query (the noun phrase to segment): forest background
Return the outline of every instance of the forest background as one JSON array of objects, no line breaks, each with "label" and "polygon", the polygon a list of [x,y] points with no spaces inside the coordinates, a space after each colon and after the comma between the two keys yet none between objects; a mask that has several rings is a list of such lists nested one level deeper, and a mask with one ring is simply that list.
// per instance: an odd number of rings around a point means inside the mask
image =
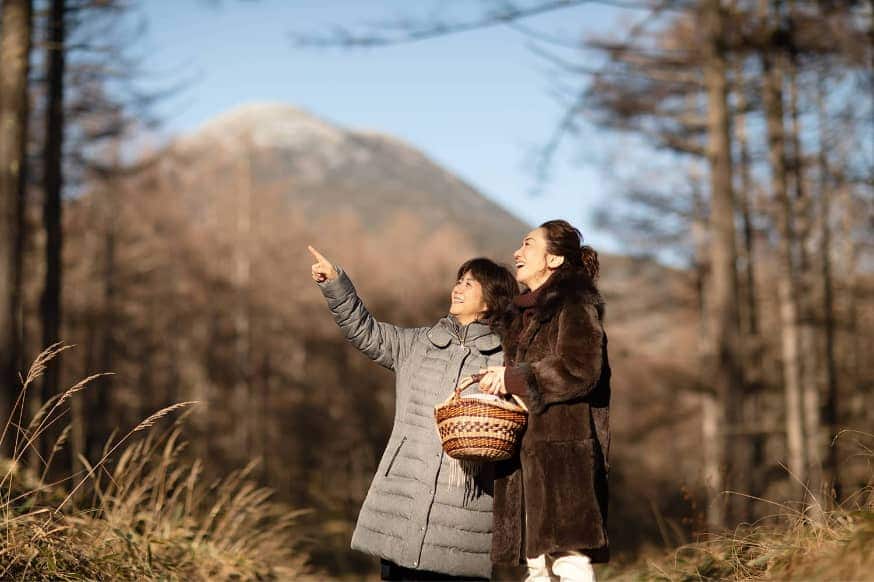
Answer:
[{"label": "forest background", "polygon": [[[454,270],[463,260],[482,253],[508,263],[523,233],[546,218],[568,218],[600,250],[614,378],[610,532],[618,564],[748,524],[827,523],[837,510],[862,508],[870,528],[874,410],[872,241],[874,168],[873,13],[870,2],[690,0],[391,3],[327,2],[323,8],[282,8],[271,2],[166,3],[113,0],[3,0],[0,24],[0,338],[4,472],[5,547],[1,571],[23,575],[67,563],[45,549],[71,541],[39,519],[88,519],[108,548],[127,548],[131,572],[200,567],[167,550],[153,561],[153,545],[174,531],[177,547],[208,547],[223,569],[273,568],[264,539],[276,531],[276,562],[296,573],[306,568],[344,577],[373,571],[374,560],[347,550],[351,529],[389,432],[394,406],[391,377],[342,341],[308,275],[307,244],[314,244],[347,269],[376,317],[402,325],[426,325],[445,313]],[[39,353],[58,342],[77,347],[62,352],[25,374]],[[108,568],[97,553],[74,567]],[[170,510],[189,491],[182,518]],[[38,523],[52,535],[17,528]],[[228,532],[240,515],[258,516]]]}]

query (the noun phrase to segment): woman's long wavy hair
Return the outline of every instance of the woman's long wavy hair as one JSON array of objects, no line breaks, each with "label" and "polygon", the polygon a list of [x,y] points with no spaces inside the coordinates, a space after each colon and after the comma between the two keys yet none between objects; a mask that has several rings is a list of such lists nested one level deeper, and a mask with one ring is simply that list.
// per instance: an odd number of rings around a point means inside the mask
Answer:
[{"label": "woman's long wavy hair", "polygon": [[514,276],[507,268],[483,257],[478,257],[467,261],[459,267],[457,276],[459,280],[469,273],[481,285],[484,301],[488,307],[487,311],[478,319],[489,325],[493,324],[497,318],[507,310],[514,297],[519,293],[519,288]]},{"label": "woman's long wavy hair", "polygon": [[582,245],[583,239],[581,232],[565,220],[551,220],[541,224],[547,244],[547,252],[552,255],[564,257],[564,262],[553,275],[563,278],[577,277],[584,279],[591,288],[596,288],[596,283],[599,277],[599,263],[598,254],[590,245]]}]

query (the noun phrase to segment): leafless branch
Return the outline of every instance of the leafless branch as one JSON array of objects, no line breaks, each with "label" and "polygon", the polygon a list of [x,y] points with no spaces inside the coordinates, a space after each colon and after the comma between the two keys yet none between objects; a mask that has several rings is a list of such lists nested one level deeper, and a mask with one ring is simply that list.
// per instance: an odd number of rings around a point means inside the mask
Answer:
[{"label": "leafless branch", "polygon": [[[549,0],[528,6],[519,6],[515,2],[503,1],[499,2],[492,8],[468,20],[446,21],[433,18],[424,21],[407,18],[401,18],[391,22],[372,25],[368,31],[357,32],[341,26],[334,26],[330,32],[322,34],[291,33],[290,37],[294,45],[300,47],[321,47],[368,48],[412,43],[466,32],[511,24],[539,15],[585,4],[599,4],[631,9],[650,9],[649,3],[643,1],[601,0]],[[678,0],[670,0],[664,3],[672,6],[663,9],[673,9],[688,2]]]}]

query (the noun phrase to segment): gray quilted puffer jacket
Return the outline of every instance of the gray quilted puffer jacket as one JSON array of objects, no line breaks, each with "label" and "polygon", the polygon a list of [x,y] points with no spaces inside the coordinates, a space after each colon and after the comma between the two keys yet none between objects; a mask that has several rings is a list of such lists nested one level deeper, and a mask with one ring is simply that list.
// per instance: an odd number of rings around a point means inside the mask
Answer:
[{"label": "gray quilted puffer jacket", "polygon": [[475,478],[474,486],[450,485],[451,460],[443,453],[434,417],[434,406],[446,399],[461,378],[487,366],[502,366],[503,360],[499,338],[484,324],[477,321],[461,328],[453,317],[444,317],[432,327],[404,328],[376,321],[368,312],[347,275],[338,267],[339,278],[319,284],[334,318],[348,340],[369,357],[396,374],[396,409],[393,429],[359,515],[351,544],[353,549],[384,558],[402,566],[460,576],[489,577],[491,572],[490,550],[491,546],[493,473],[491,465],[485,465]]}]

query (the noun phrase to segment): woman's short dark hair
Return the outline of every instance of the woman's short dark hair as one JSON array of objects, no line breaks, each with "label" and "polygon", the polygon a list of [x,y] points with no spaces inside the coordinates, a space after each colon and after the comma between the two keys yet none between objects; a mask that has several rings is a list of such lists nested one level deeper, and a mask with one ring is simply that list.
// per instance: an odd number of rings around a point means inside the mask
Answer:
[{"label": "woman's short dark hair", "polygon": [[458,281],[468,273],[481,285],[484,303],[489,307],[480,319],[490,325],[507,310],[514,297],[519,294],[519,288],[514,276],[509,269],[487,258],[479,257],[468,260],[459,267],[457,275]]},{"label": "woman's short dark hair", "polygon": [[582,271],[594,283],[599,278],[599,265],[598,254],[591,246],[582,245],[583,239],[581,232],[565,220],[551,220],[539,225],[544,231],[547,244],[547,252],[552,255],[564,257],[565,261],[562,268]]}]

